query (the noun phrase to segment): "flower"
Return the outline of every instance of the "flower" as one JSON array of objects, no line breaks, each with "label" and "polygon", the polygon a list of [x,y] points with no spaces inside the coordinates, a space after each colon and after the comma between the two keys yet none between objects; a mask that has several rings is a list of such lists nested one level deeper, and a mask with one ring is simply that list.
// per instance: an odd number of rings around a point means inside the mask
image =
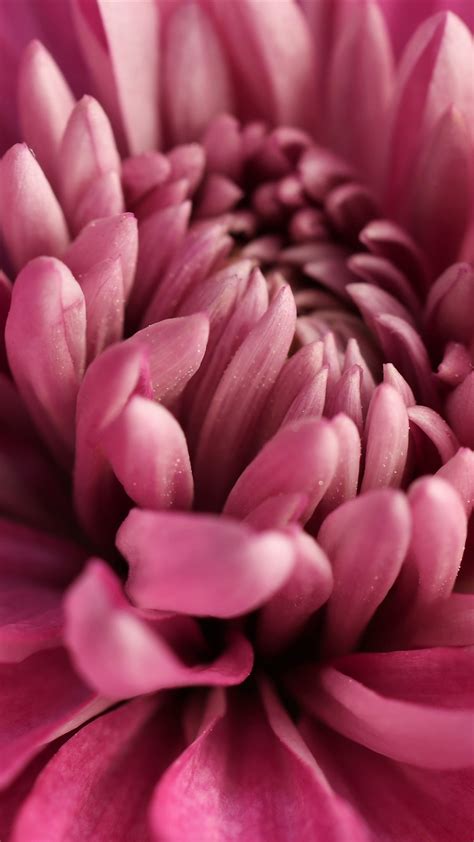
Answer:
[{"label": "flower", "polygon": [[474,753],[472,719],[472,507],[474,498],[473,249],[472,167],[473,53],[468,4],[446,13],[440,3],[241,0],[106,2],[44,0],[1,7],[3,41],[2,138],[5,149],[0,165],[0,227],[2,239],[0,379],[0,833],[15,842],[223,841],[405,842],[466,839],[473,835],[468,790]]}]

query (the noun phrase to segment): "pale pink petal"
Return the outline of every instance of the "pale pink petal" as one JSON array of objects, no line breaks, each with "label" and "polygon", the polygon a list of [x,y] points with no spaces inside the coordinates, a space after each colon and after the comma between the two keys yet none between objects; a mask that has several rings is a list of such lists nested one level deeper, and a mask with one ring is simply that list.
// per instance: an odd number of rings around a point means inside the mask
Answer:
[{"label": "pale pink petal", "polygon": [[76,399],[85,364],[86,321],[84,296],[78,284],[66,266],[56,259],[43,257],[32,261],[19,275],[14,286],[10,311],[6,327],[6,341],[9,363],[19,390],[42,435],[61,461],[67,461],[71,458],[74,440]]},{"label": "pale pink petal", "polygon": [[171,180],[177,180],[184,179],[188,182],[189,196],[193,195],[200,184],[204,175],[206,167],[206,161],[205,152],[200,143],[188,143],[180,145],[174,146],[166,156],[171,166]]},{"label": "pale pink petal", "polygon": [[125,301],[124,296],[122,268],[118,257],[114,259],[108,258],[92,266],[90,270],[81,277],[81,285],[84,296],[86,308],[86,322],[87,358],[89,362],[97,356],[109,345],[121,339],[123,331]]},{"label": "pale pink petal", "polygon": [[74,97],[56,62],[40,41],[34,41],[23,51],[18,78],[18,102],[22,134],[27,144],[34,152],[45,174],[54,188],[58,188],[58,155],[62,137],[71,112],[74,106]]},{"label": "pale pink petal", "polygon": [[311,537],[299,529],[293,528],[286,533],[293,538],[296,555],[296,562],[290,578],[283,586],[261,609],[258,617],[257,634],[258,649],[268,655],[272,656],[285,648],[300,632],[309,618],[326,602],[332,590],[333,578],[331,566],[325,554]]},{"label": "pale pink petal", "polygon": [[193,495],[193,480],[185,436],[177,420],[162,406],[138,395],[131,398],[116,419],[105,428],[100,439],[101,446],[115,474],[132,500],[141,507],[152,509],[187,509],[191,507]]},{"label": "pale pink petal", "polygon": [[452,387],[460,384],[472,371],[472,366],[471,357],[467,348],[459,343],[451,342],[446,345],[443,358],[439,365],[435,376],[443,383],[445,383]]},{"label": "pale pink petal", "polygon": [[96,560],[91,562],[85,571],[69,590],[65,601],[66,639],[77,668],[90,685],[112,698],[118,699],[152,692],[164,688],[194,685],[229,685],[242,682],[251,671],[253,660],[252,648],[246,639],[237,634],[231,635],[221,654],[210,662],[198,628],[190,618],[159,617],[154,621],[147,621],[124,597],[121,583],[104,563]]},{"label": "pale pink petal", "polygon": [[307,709],[345,736],[387,757],[428,769],[455,769],[470,766],[474,755],[474,733],[472,727],[472,679],[473,656],[469,649],[429,649],[415,651],[378,653],[364,653],[347,656],[322,669],[309,667],[293,682],[299,697]]},{"label": "pale pink petal", "polygon": [[383,366],[383,382],[386,383],[396,389],[402,397],[407,408],[414,407],[416,403],[412,390],[395,366],[391,363],[385,363]]},{"label": "pale pink petal", "polygon": [[247,842],[250,827],[253,842],[284,842],[290,838],[300,839],[309,838],[315,842],[369,842],[369,833],[344,800],[334,794],[300,736],[269,688],[263,690],[263,702],[256,698],[229,698],[228,705],[213,711],[198,737],[168,769],[155,790],[151,808],[151,820],[156,836],[164,842],[173,842],[178,839],[218,839],[227,842]]},{"label": "pale pink petal", "polygon": [[16,144],[5,154],[0,163],[0,187],[1,191],[0,212],[0,221],[2,233],[13,265],[18,270],[27,262],[38,255],[45,254],[61,257],[66,249],[69,239],[66,223],[60,206],[43,172],[31,152],[25,144]]},{"label": "pale pink petal", "polygon": [[334,585],[327,607],[325,626],[325,650],[331,653],[342,653],[351,649],[356,645],[367,624],[396,580],[407,551],[410,538],[410,514],[408,506],[402,494],[386,489],[367,494],[345,503],[328,515],[318,534],[318,541],[330,560],[334,575]]},{"label": "pale pink petal", "polygon": [[215,216],[231,211],[243,196],[243,191],[234,182],[222,175],[211,173],[205,183],[199,203],[196,212],[197,218]]},{"label": "pale pink petal", "polygon": [[163,91],[167,134],[168,140],[175,143],[198,139],[216,114],[233,110],[233,93],[224,51],[211,20],[203,8],[194,3],[185,5],[178,5],[168,21],[164,38],[163,63]]},{"label": "pale pink petal", "polygon": [[73,242],[64,256],[64,261],[79,281],[93,266],[106,259],[120,259],[125,297],[128,297],[133,283],[136,267],[138,247],[138,237],[136,221],[132,214],[127,213],[90,222]]},{"label": "pale pink petal", "polygon": [[298,6],[286,0],[280,1],[277,16],[270,4],[247,0],[235,6],[214,0],[212,5],[236,75],[236,86],[239,93],[239,105],[246,117],[257,115],[274,123],[290,125],[306,125],[312,121],[307,106],[313,94],[314,55],[310,33]]},{"label": "pale pink petal", "polygon": [[296,493],[305,495],[307,501],[302,516],[303,521],[308,519],[322,498],[330,483],[337,465],[338,453],[337,439],[328,421],[308,419],[293,423],[282,428],[263,448],[239,478],[230,493],[224,508],[224,512],[235,517],[244,518],[266,500],[278,494]]},{"label": "pale pink petal", "polygon": [[108,703],[100,698],[83,684],[74,671],[66,653],[61,647],[34,654],[20,663],[0,665],[0,678],[2,689],[0,704],[0,785],[8,784],[28,762],[44,745],[76,727],[103,709]]},{"label": "pale pink petal", "polygon": [[[383,17],[376,3],[341,3],[338,36],[335,44],[329,71],[329,106],[330,135],[335,149],[347,159],[351,161],[375,184],[379,182],[384,138],[383,128],[392,94],[393,78],[393,58],[388,35]],[[352,114],[350,132],[347,126],[348,113]]]},{"label": "pale pink petal", "polygon": [[197,486],[202,488],[211,505],[216,506],[228,492],[245,463],[254,444],[254,426],[258,421],[267,397],[285,360],[293,337],[296,317],[294,298],[289,287],[285,285],[277,295],[269,308],[243,342],[224,373],[211,401],[201,434],[195,462],[195,474]]},{"label": "pale pink petal", "polygon": [[227,519],[203,516],[143,511],[135,509],[130,513],[118,532],[117,545],[129,562],[130,570],[127,588],[132,598],[143,607],[206,616],[230,617],[245,613],[265,602],[287,579],[294,565],[295,551],[291,540],[282,533],[270,532],[256,533],[249,526]]},{"label": "pale pink petal", "polygon": [[331,400],[327,402],[325,409],[325,414],[329,417],[342,413],[352,420],[355,424],[360,434],[363,428],[363,415],[361,395],[362,370],[358,365],[354,365],[342,374],[332,393]]},{"label": "pale pink petal", "polygon": [[88,186],[74,212],[75,230],[79,231],[94,219],[118,215],[124,210],[124,203],[119,173],[115,171],[109,171],[100,176]]},{"label": "pale pink petal", "polygon": [[364,473],[361,490],[366,491],[373,488],[388,486],[397,487],[401,485],[407,456],[409,427],[407,409],[404,401],[397,389],[385,383],[376,388],[371,401],[365,427],[366,449]]},{"label": "pale pink petal", "polygon": [[449,422],[461,445],[469,447],[474,447],[474,372],[471,372],[460,385],[456,387],[448,397],[446,403],[446,415]]},{"label": "pale pink petal", "polygon": [[[61,194],[64,208],[75,234],[81,229],[80,223],[83,219],[78,218],[78,206],[90,186],[102,176],[110,172],[120,173],[120,160],[110,125],[107,116],[98,102],[91,97],[87,96],[81,99],[72,112],[67,124],[61,143],[58,163]],[[95,214],[95,218],[112,215],[113,207],[118,203],[113,202],[109,213]],[[119,200],[121,196],[121,187],[118,181]],[[116,213],[122,212],[124,207],[119,207]]]},{"label": "pale pink petal", "polygon": [[125,196],[129,204],[133,204],[142,198],[152,189],[163,184],[168,180],[171,173],[171,166],[165,155],[157,152],[148,152],[125,159],[122,163],[122,182]]},{"label": "pale pink petal", "polygon": [[[38,778],[36,785],[25,801],[16,823],[12,842],[29,842],[38,835],[38,828],[47,828],[49,842],[80,842],[88,837],[99,842],[129,842],[134,838],[142,840],[149,839],[147,808],[153,788],[160,776],[182,747],[182,738],[175,709],[156,697],[135,701],[111,711],[89,723],[64,744],[46,766]],[[58,790],[62,796],[58,804]]]}]

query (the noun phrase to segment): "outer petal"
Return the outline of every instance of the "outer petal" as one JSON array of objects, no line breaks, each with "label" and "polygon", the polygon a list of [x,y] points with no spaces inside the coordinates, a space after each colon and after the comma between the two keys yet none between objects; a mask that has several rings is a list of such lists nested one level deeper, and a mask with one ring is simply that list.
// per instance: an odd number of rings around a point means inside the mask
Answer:
[{"label": "outer petal", "polygon": [[294,567],[295,551],[291,540],[282,533],[272,531],[257,533],[248,526],[222,517],[151,512],[133,509],[122,525],[117,536],[117,545],[129,562],[130,571],[127,589],[134,601],[142,607],[173,611],[201,616],[232,617],[249,612],[263,603],[281,587]]},{"label": "outer petal", "polygon": [[345,652],[354,647],[370,619],[396,580],[407,551],[410,538],[410,511],[402,493],[382,489],[347,502],[327,516],[318,534],[318,541],[330,560],[334,574],[334,586],[327,606],[325,636],[325,649],[332,653]]},{"label": "outer petal", "polygon": [[[15,825],[12,842],[80,842],[87,838],[103,842],[128,842],[133,838],[143,840],[149,839],[147,808],[152,789],[163,771],[174,758],[183,744],[176,712],[161,699],[155,697],[136,701],[116,709],[91,722],[68,740],[46,766],[25,802]],[[58,788],[62,794],[58,802]]]},{"label": "outer petal", "polygon": [[116,699],[148,693],[164,688],[198,685],[227,685],[242,682],[252,669],[253,657],[251,646],[242,635],[230,635],[223,652],[211,661],[198,626],[189,618],[151,614],[148,620],[144,614],[131,606],[124,596],[121,583],[104,563],[96,560],[92,562],[68,592],[65,603],[66,625],[66,639],[77,668],[91,686]]},{"label": "outer petal", "polygon": [[18,270],[29,260],[41,254],[60,256],[64,253],[69,241],[66,223],[60,206],[41,168],[28,148],[25,144],[17,144],[6,153],[0,163],[0,187],[1,191],[0,212],[1,230],[14,267]]},{"label": "outer petal", "polygon": [[65,265],[53,258],[43,257],[32,261],[19,275],[14,286],[11,306],[6,327],[6,340],[9,362],[19,390],[45,440],[61,461],[68,461],[71,457],[74,439],[76,399],[85,364],[85,350],[86,328],[84,296],[79,286]]},{"label": "outer petal", "polygon": [[250,828],[253,842],[286,842],[289,838],[309,839],[319,842],[368,842],[369,835],[344,801],[334,795],[302,740],[268,687],[264,688],[263,703],[251,697],[230,698],[228,709],[218,709],[197,738],[170,767],[158,785],[152,802],[151,819],[154,832],[164,842],[173,842],[178,839],[218,839],[223,842],[247,842]]},{"label": "outer petal", "polygon": [[474,756],[474,733],[472,727],[472,654],[469,650],[429,649],[417,651],[351,655],[319,671],[309,667],[298,678],[298,695],[308,709],[340,733],[385,756],[428,769],[455,769],[472,765]]},{"label": "outer petal", "polygon": [[76,727],[89,718],[95,715],[109,703],[99,698],[82,683],[74,671],[64,649],[52,649],[35,654],[20,663],[0,665],[0,677],[2,692],[0,702],[0,747],[0,786],[8,784],[15,776],[44,745]]}]

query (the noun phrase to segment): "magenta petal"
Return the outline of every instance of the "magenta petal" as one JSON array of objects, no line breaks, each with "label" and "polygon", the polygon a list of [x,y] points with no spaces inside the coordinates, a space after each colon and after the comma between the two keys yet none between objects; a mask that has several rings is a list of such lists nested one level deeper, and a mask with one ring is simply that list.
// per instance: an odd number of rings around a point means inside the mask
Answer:
[{"label": "magenta petal", "polygon": [[205,10],[197,4],[188,5],[178,4],[167,22],[164,44],[163,65],[164,103],[166,111],[168,137],[175,143],[199,139],[214,115],[233,110],[233,94],[224,52],[214,27]]},{"label": "magenta petal", "polygon": [[[62,138],[59,159],[59,168],[61,192],[64,206],[73,229],[76,233],[80,228],[77,211],[79,204],[89,187],[99,178],[109,172],[120,172],[120,160],[108,118],[98,102],[88,95],[79,101],[72,112]],[[112,215],[112,208],[109,213],[96,213],[95,217]],[[117,213],[124,209],[119,207]],[[118,187],[121,195],[120,183]]]},{"label": "magenta petal", "polygon": [[297,682],[299,696],[308,709],[336,730],[353,740],[379,753],[396,760],[429,769],[455,769],[470,766],[474,755],[474,736],[471,713],[473,698],[472,679],[473,655],[469,650],[429,649],[416,651],[350,655],[321,670],[307,668]]},{"label": "magenta petal", "polygon": [[443,341],[451,340],[468,345],[471,341],[473,333],[472,320],[470,316],[474,308],[474,268],[467,263],[459,263],[451,266],[436,280],[429,293],[426,306],[426,320],[428,329]]},{"label": "magenta petal", "polygon": [[177,421],[164,407],[146,398],[136,396],[131,398],[117,418],[106,427],[101,437],[102,448],[114,472],[130,498],[141,507],[152,509],[187,509],[191,507],[193,495],[193,480],[185,436]]},{"label": "magenta petal", "polygon": [[407,409],[404,401],[399,392],[391,386],[384,383],[376,388],[371,401],[365,427],[366,443],[366,453],[364,473],[362,484],[362,491],[385,486],[399,487],[402,483],[407,454],[409,429]]},{"label": "magenta petal", "polygon": [[452,431],[444,419],[433,410],[428,407],[420,406],[413,406],[408,408],[408,416],[410,424],[410,434],[412,435],[415,427],[421,431],[434,446],[438,452],[442,462],[446,462],[454,456],[459,447],[459,443]]},{"label": "magenta petal", "polygon": [[0,270],[0,372],[4,371],[8,372],[8,365],[5,342],[5,327],[8,314],[10,308],[11,300],[12,287],[11,283],[3,271]]},{"label": "magenta petal", "polygon": [[58,156],[61,140],[70,114],[74,106],[74,99],[69,87],[55,61],[40,41],[32,41],[22,54],[18,83],[18,93],[20,120],[23,136],[28,145],[34,152],[43,170],[54,188],[58,187]]},{"label": "magenta petal", "polygon": [[81,277],[81,285],[85,300],[87,320],[86,336],[87,344],[87,358],[89,362],[101,353],[108,345],[121,339],[123,330],[125,301],[124,296],[122,269],[119,257],[114,260],[108,258],[94,265],[86,274]]},{"label": "magenta petal", "polygon": [[[77,668],[89,684],[108,696],[116,699],[148,693],[164,688],[194,685],[228,685],[242,682],[251,671],[253,660],[252,648],[246,639],[237,634],[229,635],[228,645],[219,656],[210,662],[205,658],[199,629],[190,618],[164,617],[147,620],[142,612],[132,607],[124,597],[121,583],[103,562],[94,560],[69,590],[65,603],[66,625],[66,639]],[[184,649],[182,658],[179,651]]]},{"label": "magenta petal", "polygon": [[294,299],[290,288],[285,285],[277,295],[269,308],[243,342],[224,373],[211,401],[201,434],[195,462],[196,484],[202,487],[211,506],[216,506],[226,494],[242,468],[255,441],[255,425],[258,421],[268,395],[286,358],[294,333],[296,315]]},{"label": "magenta petal", "polygon": [[42,649],[56,647],[61,644],[62,616],[60,591],[37,583],[32,584],[18,576],[6,577],[0,573],[1,590],[0,595],[0,662],[5,663],[17,662]]},{"label": "magenta petal", "polygon": [[452,593],[449,597],[416,611],[413,615],[404,635],[408,646],[412,648],[417,648],[459,646],[474,646],[474,594]]},{"label": "magenta petal", "polygon": [[[325,650],[330,653],[343,653],[350,650],[355,646],[366,626],[396,580],[407,552],[410,538],[410,511],[402,493],[384,489],[366,494],[343,504],[326,518],[318,534],[318,542],[329,558],[334,574],[334,586],[327,605],[325,629]],[[359,559],[364,559],[363,568]]]},{"label": "magenta petal", "polygon": [[14,286],[11,306],[6,327],[6,344],[11,369],[20,392],[46,442],[63,462],[71,458],[74,440],[76,399],[85,364],[86,321],[84,296],[78,284],[66,266],[56,259],[43,257],[32,261],[19,275]]},{"label": "magenta petal", "polygon": [[126,213],[115,216],[94,221],[88,224],[73,242],[64,256],[64,261],[79,280],[86,273],[98,263],[106,259],[119,259],[121,266],[125,298],[129,295],[133,282],[137,260],[138,244],[137,224],[132,214]]},{"label": "magenta petal", "polygon": [[0,162],[0,186],[1,190],[0,219],[2,233],[14,267],[18,270],[28,261],[42,254],[62,256],[69,242],[69,238],[66,223],[60,206],[44,174],[32,153],[25,144],[17,144],[6,153]]},{"label": "magenta petal", "polygon": [[287,646],[299,633],[308,619],[326,602],[332,589],[333,579],[331,566],[325,554],[311,537],[304,532],[294,528],[286,533],[293,539],[296,555],[296,562],[291,576],[283,586],[260,610],[257,629],[258,649],[268,655],[273,655]]},{"label": "magenta petal", "polygon": [[2,688],[0,703],[0,786],[9,783],[31,758],[35,756],[45,744],[76,727],[102,710],[108,703],[89,690],[76,675],[64,650],[59,648],[40,652],[31,656],[20,663],[0,665],[0,680]]},{"label": "magenta petal", "polygon": [[252,842],[285,842],[289,839],[310,839],[315,842],[369,842],[368,833],[344,800],[334,794],[303,741],[269,687],[263,687],[262,699],[229,697],[228,705],[215,709],[198,737],[167,770],[155,790],[151,808],[151,821],[157,838],[166,842],[178,840],[216,839],[228,842],[248,842],[250,828]]},{"label": "magenta petal", "polygon": [[328,421],[308,419],[293,423],[282,428],[263,448],[239,478],[229,494],[224,510],[225,513],[235,517],[243,518],[266,500],[278,494],[296,493],[305,495],[307,501],[302,517],[305,522],[311,515],[327,489],[335,471],[338,456],[337,439]]},{"label": "magenta petal", "polygon": [[[135,701],[109,712],[89,723],[64,744],[46,766],[38,778],[35,787],[25,801],[17,820],[12,842],[28,842],[37,837],[39,827],[47,830],[49,842],[79,842],[88,838],[101,842],[129,842],[133,839],[149,840],[147,809],[152,790],[160,776],[181,748],[182,738],[175,710],[156,697]],[[58,790],[62,794],[58,803]]]},{"label": "magenta petal", "polygon": [[333,476],[321,502],[316,510],[315,517],[310,525],[310,532],[315,535],[315,529],[323,520],[327,514],[344,502],[356,496],[358,487],[361,456],[361,440],[355,423],[348,417],[342,413],[335,416],[332,421],[331,426],[337,438],[338,446],[338,458]]},{"label": "magenta petal", "polygon": [[60,590],[75,576],[82,566],[85,556],[85,551],[73,543],[49,533],[40,531],[9,520],[0,519],[0,574],[12,578],[16,576],[29,582]]},{"label": "magenta petal", "polygon": [[278,590],[291,573],[294,564],[295,552],[292,542],[285,534],[271,531],[258,533],[246,525],[228,519],[209,516],[151,512],[133,509],[122,525],[117,536],[117,546],[129,562],[130,570],[127,589],[134,601],[142,607],[188,613],[201,616],[232,617],[248,612],[259,606]]}]

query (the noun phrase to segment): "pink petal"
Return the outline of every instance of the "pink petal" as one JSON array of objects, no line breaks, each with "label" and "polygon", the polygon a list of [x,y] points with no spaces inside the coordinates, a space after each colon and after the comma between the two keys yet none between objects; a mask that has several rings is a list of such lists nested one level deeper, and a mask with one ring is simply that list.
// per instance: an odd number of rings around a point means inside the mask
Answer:
[{"label": "pink petal", "polygon": [[0,677],[2,689],[0,704],[0,759],[0,784],[4,786],[38,753],[45,744],[72,730],[104,708],[108,703],[98,697],[84,685],[76,675],[64,650],[57,648],[32,655],[21,663],[0,665]]},{"label": "pink petal", "polygon": [[12,285],[5,273],[0,270],[0,371],[8,372],[8,363],[5,342],[5,327],[11,301]]},{"label": "pink petal", "polygon": [[408,278],[412,278],[418,287],[425,289],[427,284],[425,261],[423,253],[406,231],[391,220],[378,219],[370,222],[360,234],[360,239],[372,254],[385,259],[392,263]]},{"label": "pink petal", "polygon": [[[58,163],[62,197],[64,206],[73,229],[77,232],[80,228],[77,223],[77,207],[89,187],[99,178],[108,172],[120,172],[120,160],[108,118],[98,102],[91,97],[85,96],[75,107],[71,114],[62,139]],[[102,214],[106,216],[111,215],[112,212]],[[121,213],[123,207],[116,212]],[[120,183],[118,187],[121,195]]]},{"label": "pink petal", "polygon": [[402,398],[407,408],[415,407],[416,402],[412,390],[406,381],[392,363],[385,363],[383,366],[383,382],[395,388]]},{"label": "pink petal", "polygon": [[130,305],[131,318],[138,319],[142,316],[154,293],[157,284],[159,284],[171,261],[179,251],[181,245],[187,229],[191,212],[191,203],[187,201],[157,211],[143,220],[139,226],[139,249],[136,280],[132,290]]},{"label": "pink petal", "polygon": [[74,98],[68,85],[54,59],[41,42],[34,40],[22,53],[18,82],[18,102],[22,135],[28,145],[34,152],[45,174],[54,188],[58,187],[58,157],[61,140],[70,114],[74,106]]},{"label": "pink petal", "polygon": [[277,16],[270,5],[252,0],[245,0],[234,7],[214,0],[212,7],[236,75],[236,86],[246,118],[256,115],[273,123],[291,125],[306,125],[309,121],[306,104],[311,100],[313,89],[314,58],[311,37],[298,6],[286,0],[280,1]]},{"label": "pink petal", "polygon": [[332,589],[333,579],[331,566],[326,556],[313,539],[304,532],[294,528],[287,533],[293,538],[296,554],[296,562],[290,578],[274,596],[261,608],[258,619],[257,633],[258,649],[271,656],[284,649],[300,632],[309,618],[326,602]]},{"label": "pink petal", "polygon": [[128,204],[133,204],[142,198],[152,189],[165,183],[171,175],[171,166],[165,155],[157,152],[148,152],[125,159],[122,163],[122,180],[125,196]]},{"label": "pink petal", "polygon": [[185,302],[187,293],[191,292],[210,274],[218,268],[221,261],[228,253],[233,243],[227,235],[227,225],[221,221],[196,225],[187,235],[181,247],[167,272],[163,277],[161,283],[157,282],[154,295],[143,319],[143,324],[151,324],[163,318],[167,318],[175,313]]},{"label": "pink petal", "polygon": [[109,345],[121,339],[123,331],[125,299],[124,295],[122,269],[119,258],[113,259],[108,258],[94,265],[81,279],[81,285],[85,300],[87,319],[86,335],[87,347],[87,358],[89,362],[97,356]]},{"label": "pink petal", "polygon": [[291,541],[281,533],[273,532],[256,533],[248,526],[225,519],[205,516],[150,512],[134,509],[118,531],[117,546],[129,561],[130,571],[127,588],[133,599],[142,606],[193,614],[201,616],[233,617],[252,610],[264,602],[280,587],[290,574],[294,563],[294,549]]},{"label": "pink petal", "polygon": [[[318,541],[330,560],[334,574],[334,586],[327,607],[325,632],[326,650],[335,653],[346,652],[355,646],[366,626],[396,580],[407,551],[410,538],[410,512],[404,498],[400,493],[385,489],[367,494],[345,503],[328,515],[318,534]],[[363,568],[359,563],[364,558]]]},{"label": "pink petal", "polygon": [[11,307],[6,327],[6,342],[10,366],[21,394],[43,437],[61,461],[68,461],[72,454],[74,440],[76,399],[85,364],[85,302],[81,289],[65,265],[52,257],[33,260],[19,275],[14,286]]},{"label": "pink petal", "polygon": [[103,450],[115,474],[132,500],[142,508],[159,509],[187,509],[191,507],[193,495],[193,480],[185,436],[177,421],[164,407],[140,396],[131,398],[117,418],[105,428],[101,438]]},{"label": "pink petal", "polygon": [[201,434],[195,462],[196,481],[212,507],[216,506],[227,493],[244,465],[255,440],[255,427],[268,395],[286,358],[293,337],[296,317],[294,298],[289,287],[284,286],[277,295],[269,308],[243,342],[224,373],[211,401]]},{"label": "pink petal", "polygon": [[137,260],[138,238],[136,221],[132,214],[127,213],[94,221],[88,224],[75,239],[64,256],[64,261],[79,280],[95,265],[106,259],[114,260],[118,258],[121,266],[125,297],[129,295],[133,282]]},{"label": "pink petal", "polygon": [[414,427],[421,431],[434,446],[438,452],[443,464],[453,457],[459,448],[459,444],[451,429],[442,417],[428,407],[418,406],[413,406],[408,408],[408,416],[412,435]]},{"label": "pink petal", "polygon": [[0,163],[0,182],[1,192],[0,215],[1,229],[13,266],[18,270],[28,261],[41,254],[60,256],[64,253],[69,241],[66,223],[60,206],[43,172],[33,155],[25,144],[16,144],[5,154]]},{"label": "pink petal", "polygon": [[302,516],[303,522],[309,518],[326,491],[335,471],[338,455],[337,440],[330,423],[324,420],[308,419],[293,423],[284,427],[269,441],[241,475],[232,489],[225,504],[224,513],[242,519],[266,500],[278,494],[296,493],[305,495],[307,502]]},{"label": "pink petal", "polygon": [[459,343],[450,342],[445,348],[443,359],[439,365],[436,375],[439,380],[449,386],[457,386],[467,377],[472,370],[471,358],[467,348]]},{"label": "pink petal", "polygon": [[433,127],[452,104],[471,121],[474,112],[473,93],[470,77],[472,73],[473,50],[471,33],[458,17],[449,12],[436,15],[423,22],[415,33],[405,50],[399,69],[394,104],[387,171],[388,196],[392,211],[399,211],[410,198],[406,191],[413,176],[413,168],[419,155],[426,147],[427,139]]},{"label": "pink petal", "polygon": [[368,842],[368,833],[344,801],[334,794],[295,728],[269,688],[264,688],[263,703],[256,698],[229,698],[227,709],[222,705],[214,712],[197,738],[167,770],[155,790],[151,808],[151,822],[156,836],[165,842],[180,839],[218,839],[224,842],[248,842],[250,829],[253,842],[286,842],[289,838],[302,839],[308,838],[317,842]]},{"label": "pink petal", "polygon": [[[49,842],[78,842],[88,837],[101,842],[127,842],[133,838],[144,840],[149,839],[147,809],[153,786],[181,748],[182,739],[177,718],[173,709],[155,697],[135,701],[111,711],[89,723],[65,743],[45,767],[19,813],[12,839],[16,842],[26,842],[37,836],[38,828],[47,828]],[[61,790],[61,798],[58,804],[57,791]]]},{"label": "pink petal", "polygon": [[363,420],[361,393],[362,370],[358,365],[354,365],[343,373],[339,381],[334,388],[331,399],[326,407],[325,414],[330,417],[339,413],[344,414],[354,422],[359,432],[362,432]]},{"label": "pink petal", "polygon": [[[381,12],[375,3],[350,3],[341,5],[338,37],[335,45],[329,72],[329,98],[330,132],[335,149],[364,172],[372,183],[377,183],[380,177],[381,154],[384,139],[382,131],[392,94],[393,78],[393,58],[387,30]],[[351,131],[347,132],[347,115],[357,103],[351,122]],[[370,98],[366,92],[370,88]]]},{"label": "pink petal", "polygon": [[[472,164],[472,140],[464,116],[453,106],[439,119],[426,141],[417,169],[413,185],[413,198],[410,209],[411,227],[419,242],[424,248],[435,271],[445,267],[458,257],[463,239],[472,210],[474,168]],[[474,60],[470,66],[474,72]]]},{"label": "pink petal", "polygon": [[168,154],[167,157],[171,165],[171,180],[177,180],[184,179],[188,182],[189,188],[189,195],[192,196],[202,181],[206,167],[206,160],[204,150],[200,143],[189,143],[175,146]]},{"label": "pink petal", "polygon": [[405,633],[408,647],[413,648],[470,646],[474,645],[474,594],[452,593],[449,597],[418,610],[413,615]]},{"label": "pink petal", "polygon": [[319,671],[310,667],[304,671],[304,682],[298,677],[298,695],[309,710],[345,736],[387,757],[428,769],[455,769],[471,766],[474,750],[471,707],[472,703],[472,654],[469,650],[443,649],[430,649],[415,651],[350,655]]},{"label": "pink petal", "polygon": [[231,211],[243,196],[243,191],[232,181],[224,176],[215,173],[211,173],[206,181],[197,211],[197,218],[214,216]]},{"label": "pink petal", "polygon": [[70,541],[56,536],[48,532],[42,532],[5,519],[0,519],[0,575],[11,577],[18,576],[29,582],[57,589],[63,587],[70,582],[83,565],[85,554],[84,550]]},{"label": "pink petal", "polygon": [[278,494],[265,500],[261,503],[246,516],[245,521],[258,530],[283,528],[289,524],[298,522],[302,515],[307,504],[307,497],[303,494]]},{"label": "pink petal", "polygon": [[0,595],[0,663],[13,663],[21,661],[37,651],[59,646],[61,642],[62,618],[60,591],[37,583],[33,584],[17,575],[4,576],[0,573],[1,590]]},{"label": "pink petal", "polygon": [[436,280],[429,293],[426,306],[426,320],[428,328],[438,338],[445,341],[452,340],[468,345],[472,339],[473,333],[472,321],[469,316],[474,307],[474,269],[467,263],[459,263],[451,266]]},{"label": "pink petal", "polygon": [[449,422],[460,443],[465,446],[470,447],[474,446],[474,372],[471,372],[460,385],[455,388],[446,401],[446,415]]},{"label": "pink petal", "polygon": [[163,67],[164,103],[166,109],[168,138],[175,143],[199,139],[214,115],[233,110],[233,94],[224,51],[211,21],[205,11],[197,4],[187,5],[178,5],[168,21],[164,41]]},{"label": "pink petal", "polygon": [[398,487],[402,483],[408,448],[408,433],[409,429],[407,409],[402,396],[391,386],[384,383],[376,388],[371,401],[365,427],[366,443],[366,454],[364,472],[361,490],[365,491],[374,488],[386,486]]},{"label": "pink petal", "polygon": [[421,608],[449,596],[453,589],[463,556],[467,533],[467,521],[462,502],[459,496],[446,480],[436,477],[424,477],[415,482],[411,487],[408,496],[412,518],[412,532],[409,550],[403,568],[399,585],[407,595],[414,597],[417,605]]},{"label": "pink petal", "polygon": [[356,496],[359,478],[361,455],[361,440],[356,425],[350,418],[343,414],[338,414],[331,420],[331,427],[337,438],[338,446],[338,457],[334,474],[310,524],[309,530],[313,535],[327,514],[344,502]]},{"label": "pink petal", "polygon": [[80,232],[89,222],[99,218],[118,215],[123,211],[124,205],[119,173],[115,171],[108,171],[99,177],[87,187],[74,213],[75,229]]},{"label": "pink petal", "polygon": [[456,454],[445,464],[437,471],[436,476],[446,479],[456,490],[460,496],[465,508],[468,518],[472,511],[474,504],[474,452],[467,448],[460,448]]},{"label": "pink petal", "polygon": [[233,634],[222,654],[209,663],[203,648],[199,630],[189,618],[159,618],[153,623],[146,620],[124,597],[121,583],[103,562],[93,560],[68,592],[65,604],[67,642],[77,668],[90,685],[112,698],[121,698],[148,693],[164,688],[194,685],[228,685],[242,682],[252,669],[253,655],[250,644],[241,636]]},{"label": "pink petal", "polygon": [[385,356],[393,362],[401,372],[422,402],[436,406],[438,402],[430,361],[426,349],[420,336],[405,320],[393,315],[386,314],[376,317],[376,332]]}]

